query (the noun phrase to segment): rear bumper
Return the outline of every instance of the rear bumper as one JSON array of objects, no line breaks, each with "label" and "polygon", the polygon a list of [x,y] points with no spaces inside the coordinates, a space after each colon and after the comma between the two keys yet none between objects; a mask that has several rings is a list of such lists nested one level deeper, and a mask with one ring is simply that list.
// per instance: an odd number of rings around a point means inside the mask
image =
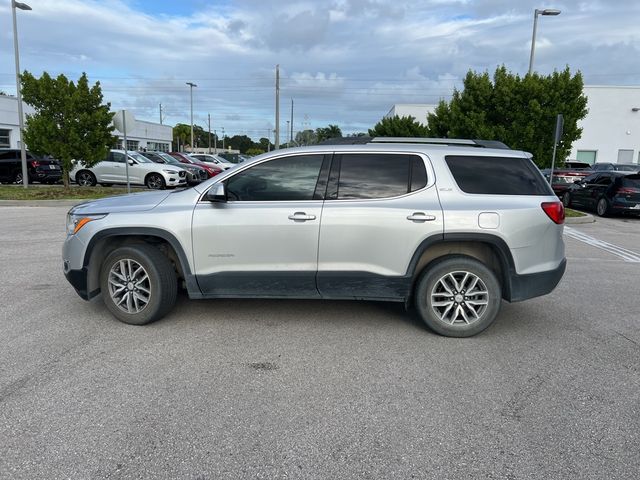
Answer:
[{"label": "rear bumper", "polygon": [[523,275],[519,275],[515,273],[511,273],[509,280],[510,286],[505,296],[505,300],[512,302],[517,302],[540,296],[545,295],[553,291],[560,281],[563,276],[566,269],[566,259],[564,259],[556,269],[538,273]]}]

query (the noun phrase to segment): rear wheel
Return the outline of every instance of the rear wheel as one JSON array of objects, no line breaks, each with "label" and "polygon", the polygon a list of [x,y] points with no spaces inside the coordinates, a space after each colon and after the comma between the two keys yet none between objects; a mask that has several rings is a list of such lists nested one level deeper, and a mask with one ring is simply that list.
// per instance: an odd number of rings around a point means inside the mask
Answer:
[{"label": "rear wheel", "polygon": [[148,175],[145,181],[146,186],[150,189],[155,189],[160,190],[166,188],[166,184],[164,178],[159,174],[153,173]]},{"label": "rear wheel", "polygon": [[[23,176],[22,171],[18,171],[14,173],[14,183],[17,184],[22,184],[23,182]],[[28,183],[31,183],[29,180],[28,181]]]},{"label": "rear wheel", "polygon": [[435,261],[421,276],[416,286],[415,295],[416,306],[421,317],[428,327],[441,335],[453,337],[468,337],[480,333],[493,323],[500,308],[501,298],[501,287],[496,275],[482,263],[472,258],[458,255]]},{"label": "rear wheel", "polygon": [[562,201],[563,205],[565,208],[569,208],[571,205],[571,197],[569,192],[565,192],[562,197]]},{"label": "rear wheel", "polygon": [[169,312],[175,303],[177,294],[177,280],[175,272],[169,260],[156,248],[150,245],[136,245],[118,248],[109,255],[103,262],[100,275],[100,284],[105,305],[114,316],[124,323],[139,325],[147,324],[163,317]]},{"label": "rear wheel", "polygon": [[598,202],[596,206],[596,212],[598,216],[604,217],[608,215],[609,211],[609,204],[608,200],[604,197],[603,197],[598,200]]},{"label": "rear wheel", "polygon": [[78,185],[83,187],[94,186],[96,185],[96,179],[95,175],[91,172],[87,170],[82,170],[76,174],[76,182]]}]

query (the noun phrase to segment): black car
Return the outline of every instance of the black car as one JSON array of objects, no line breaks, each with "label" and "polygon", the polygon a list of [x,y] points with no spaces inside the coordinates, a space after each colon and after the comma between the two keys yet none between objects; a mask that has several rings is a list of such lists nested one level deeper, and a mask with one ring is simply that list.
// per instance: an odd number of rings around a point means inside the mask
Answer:
[{"label": "black car", "polygon": [[[56,160],[39,157],[27,151],[26,153],[28,172],[28,180],[30,183],[35,181],[39,182],[52,184],[60,181],[62,177],[62,172],[59,164]],[[0,149],[0,182],[9,183],[23,183],[22,171],[21,154],[20,149]]]},{"label": "black car", "polygon": [[170,155],[164,152],[146,151],[148,152],[139,152],[147,158],[157,163],[170,164],[183,169],[187,171],[187,184],[192,185],[198,184],[207,179],[208,177],[206,170],[196,165],[193,165],[182,163]]},{"label": "black car", "polygon": [[605,216],[610,214],[621,213],[640,215],[640,174],[630,174],[625,172],[607,171],[592,174],[573,184],[563,198],[564,207],[576,207],[594,210],[600,216]]},{"label": "black car", "polygon": [[640,165],[638,164],[611,163],[604,162],[599,162],[592,165],[591,168],[594,171],[610,171],[631,172],[640,173]]}]

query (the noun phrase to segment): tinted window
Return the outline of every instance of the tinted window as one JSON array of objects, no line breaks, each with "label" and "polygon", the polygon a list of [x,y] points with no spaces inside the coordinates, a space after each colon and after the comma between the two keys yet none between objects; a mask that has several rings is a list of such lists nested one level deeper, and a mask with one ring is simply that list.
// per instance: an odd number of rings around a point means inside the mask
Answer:
[{"label": "tinted window", "polygon": [[312,200],[323,159],[323,155],[302,155],[276,159],[259,164],[241,172],[227,180],[226,185],[229,200],[250,201],[261,201]]},{"label": "tinted window", "polygon": [[531,160],[524,158],[502,157],[468,156],[446,156],[445,159],[460,189],[466,193],[479,194],[514,195],[549,195],[553,194],[548,183]]},{"label": "tinted window", "polygon": [[13,160],[17,158],[16,152],[14,151],[7,151],[3,152],[0,152],[0,159],[5,160]]},{"label": "tinted window", "polygon": [[593,183],[600,185],[608,185],[612,183],[612,179],[611,176],[607,175],[603,175],[594,182]]},{"label": "tinted window", "polygon": [[632,175],[634,176],[629,176],[621,178],[621,185],[624,187],[636,188],[640,188],[640,176]]},{"label": "tinted window", "polygon": [[[367,199],[392,197],[402,195],[408,192],[421,188],[426,185],[426,173],[422,159],[413,155],[381,154],[346,154],[340,156],[341,165],[338,186],[338,199]],[[415,165],[415,189],[410,177],[412,165]]]},{"label": "tinted window", "polygon": [[425,187],[427,183],[427,176],[426,171],[423,160],[418,157],[412,157],[411,180],[410,191],[415,191]]},{"label": "tinted window", "polygon": [[125,163],[124,159],[125,159],[124,153],[116,152],[110,152],[108,160],[114,162],[121,163]]}]

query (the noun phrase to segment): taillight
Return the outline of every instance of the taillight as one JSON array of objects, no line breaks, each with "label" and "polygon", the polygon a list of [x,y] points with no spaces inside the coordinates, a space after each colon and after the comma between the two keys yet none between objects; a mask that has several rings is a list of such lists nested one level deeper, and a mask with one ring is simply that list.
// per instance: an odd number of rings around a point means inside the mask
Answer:
[{"label": "taillight", "polygon": [[554,223],[559,224],[563,224],[565,219],[565,213],[563,203],[559,201],[557,202],[542,202],[541,207],[548,216]]},{"label": "taillight", "polygon": [[640,193],[640,190],[638,189],[626,187],[622,187],[618,189],[616,193],[619,194],[635,194]]},{"label": "taillight", "polygon": [[31,163],[32,167],[35,167],[33,168],[40,166],[40,162],[35,160],[32,160]]}]

